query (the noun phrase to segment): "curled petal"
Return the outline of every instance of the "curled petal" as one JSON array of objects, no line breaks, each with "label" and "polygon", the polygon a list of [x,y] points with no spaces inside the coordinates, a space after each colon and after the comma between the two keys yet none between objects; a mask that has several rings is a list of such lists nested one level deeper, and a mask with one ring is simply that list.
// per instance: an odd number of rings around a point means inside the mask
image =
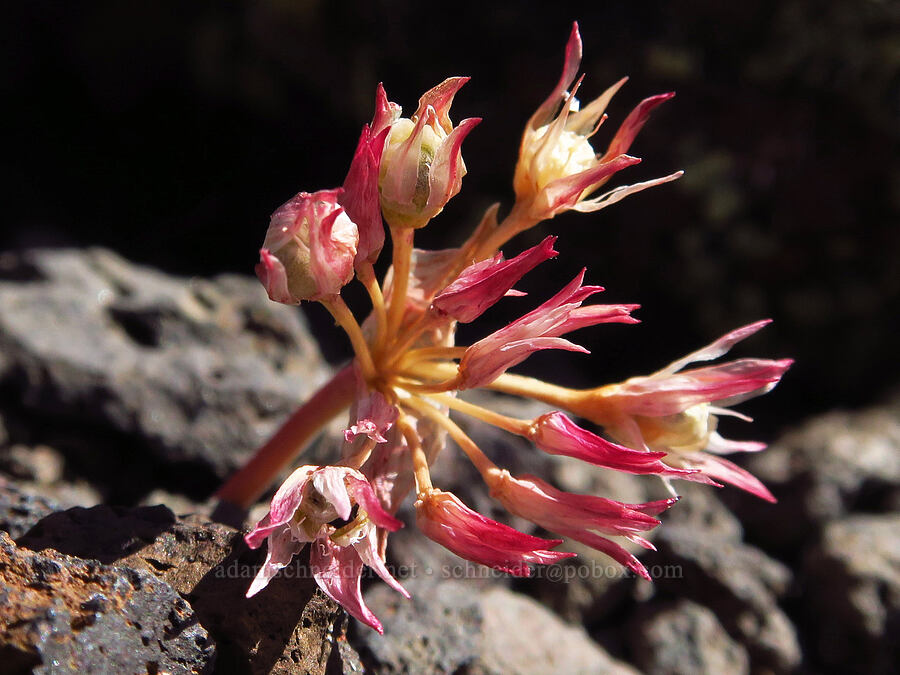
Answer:
[{"label": "curled petal", "polygon": [[357,422],[344,431],[345,440],[350,444],[357,436],[364,435],[378,443],[388,442],[384,435],[391,429],[397,418],[398,412],[395,406],[391,405],[379,391],[373,391],[366,395],[358,402],[357,411]]},{"label": "curled petal", "polygon": [[260,261],[255,268],[255,272],[271,300],[285,304],[299,304],[300,299],[293,297],[289,291],[287,275],[284,265],[266,248],[261,248],[260,253]]},{"label": "curled petal", "polygon": [[395,531],[403,527],[403,523],[392,516],[384,510],[371,484],[366,480],[350,477],[348,481],[348,489],[356,502],[366,513],[369,519],[378,526],[389,531]]}]

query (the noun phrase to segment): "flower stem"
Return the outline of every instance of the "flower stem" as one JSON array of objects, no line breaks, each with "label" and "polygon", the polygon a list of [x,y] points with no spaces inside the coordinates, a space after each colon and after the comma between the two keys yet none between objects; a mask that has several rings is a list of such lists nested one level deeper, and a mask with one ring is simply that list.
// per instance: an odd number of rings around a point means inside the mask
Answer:
[{"label": "flower stem", "polygon": [[485,479],[500,470],[468,436],[465,432],[448,417],[430,405],[414,397],[402,400],[402,405],[412,408],[421,416],[427,417],[445,429],[451,437],[463,451],[479,472]]},{"label": "flower stem", "polygon": [[356,319],[341,297],[338,295],[322,300],[322,304],[327,308],[340,326],[344,329],[351,341],[354,351],[362,369],[363,377],[368,380],[374,377],[376,371],[368,344]]},{"label": "flower stem", "polygon": [[410,350],[405,353],[399,363],[398,369],[403,369],[416,362],[440,359],[454,359],[459,358],[466,352],[466,347],[461,346],[457,347],[447,347],[438,346],[434,347],[428,347]]},{"label": "flower stem", "polygon": [[517,435],[528,437],[531,425],[530,421],[509,417],[447,394],[428,394],[429,397],[437,402],[450,408],[469,415],[487,423]]},{"label": "flower stem", "polygon": [[433,489],[433,485],[431,481],[427,457],[421,445],[418,434],[415,428],[409,421],[406,416],[401,414],[397,422],[398,427],[406,440],[411,452],[411,458],[413,463],[417,494],[421,494]]},{"label": "flower stem", "polygon": [[517,201],[510,212],[491,234],[479,247],[475,259],[480,260],[490,257],[502,246],[514,236],[535,226],[539,221],[529,214],[529,205],[522,205]]},{"label": "flower stem", "polygon": [[349,405],[356,391],[356,383],[352,366],[346,366],[294,413],[282,426],[256,453],[250,460],[221,486],[215,495],[220,501],[233,504],[242,509],[248,509],[286,466],[296,459],[307,443],[325,424]]},{"label": "flower stem", "polygon": [[357,272],[357,276],[366,289],[371,300],[376,321],[376,338],[373,351],[378,352],[384,344],[387,333],[387,312],[381,287],[378,282],[372,264],[367,262],[363,262]]},{"label": "flower stem", "polygon": [[534,378],[508,373],[504,373],[491,383],[484,386],[489,389],[532,399],[570,410],[580,392]]},{"label": "flower stem", "polygon": [[393,276],[391,296],[388,311],[388,335],[396,334],[402,320],[405,307],[413,247],[414,234],[415,230],[411,228],[401,228],[391,227],[390,229],[393,245]]}]

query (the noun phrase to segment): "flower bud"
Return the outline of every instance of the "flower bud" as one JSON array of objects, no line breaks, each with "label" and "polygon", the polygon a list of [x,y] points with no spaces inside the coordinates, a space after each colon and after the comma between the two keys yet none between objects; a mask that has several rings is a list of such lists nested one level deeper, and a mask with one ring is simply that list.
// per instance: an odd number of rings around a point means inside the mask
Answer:
[{"label": "flower bud", "polygon": [[475,118],[466,119],[454,129],[448,114],[454,95],[469,78],[449,78],[421,96],[417,112],[410,118],[402,118],[393,122],[381,159],[380,176],[381,205],[385,219],[393,227],[421,228],[429,222],[461,188],[461,181],[467,170],[461,156],[461,145],[465,137],[481,119]]},{"label": "flower bud", "polygon": [[343,190],[335,189],[311,193],[301,192],[276,210],[272,217],[260,255],[262,260],[256,267],[256,273],[272,300],[286,304],[298,304],[303,300],[315,300],[339,293],[341,288],[349,282],[354,272],[353,264],[359,238],[358,228],[338,203]]}]

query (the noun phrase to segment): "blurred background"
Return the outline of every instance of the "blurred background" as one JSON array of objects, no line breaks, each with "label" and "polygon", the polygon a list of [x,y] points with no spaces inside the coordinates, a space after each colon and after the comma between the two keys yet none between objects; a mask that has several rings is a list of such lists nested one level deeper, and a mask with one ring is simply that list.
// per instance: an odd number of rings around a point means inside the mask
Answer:
[{"label": "blurred background", "polygon": [[[472,338],[537,304],[587,265],[589,282],[606,286],[605,302],[641,302],[642,326],[605,326],[584,337],[594,357],[542,354],[529,365],[533,372],[552,370],[557,379],[588,386],[648,372],[742,324],[769,316],[776,321],[739,354],[798,359],[775,396],[746,407],[766,409],[754,436],[770,435],[791,421],[831,408],[861,406],[884,398],[897,384],[900,176],[900,4],[872,1],[763,0],[749,3],[690,2],[524,3],[514,1],[435,3],[262,0],[250,2],[63,3],[37,0],[8,6],[0,33],[0,76],[5,102],[4,215],[0,251],[40,246],[108,246],[132,260],[186,276],[251,272],[272,210],[295,193],[341,184],[362,123],[369,121],[377,82],[411,114],[421,93],[449,75],[473,76],[454,103],[453,118],[484,117],[463,148],[469,172],[461,193],[416,241],[427,248],[458,244],[494,200],[511,205],[511,178],[522,126],[557,81],[571,21],[579,20],[585,47],[583,101],[597,95],[623,74],[632,77],[610,106],[610,120],[597,136],[600,147],[639,99],[673,89],[679,95],[656,112],[631,151],[645,160],[616,179],[634,183],[685,168],[683,180],[637,195],[597,215],[564,215],[508,245],[512,255],[549,233],[558,234],[560,257],[522,284],[532,297],[508,300],[464,337]],[[349,352],[332,338],[323,348],[335,362]],[[308,310],[318,329],[327,329],[327,318],[314,307]]]}]

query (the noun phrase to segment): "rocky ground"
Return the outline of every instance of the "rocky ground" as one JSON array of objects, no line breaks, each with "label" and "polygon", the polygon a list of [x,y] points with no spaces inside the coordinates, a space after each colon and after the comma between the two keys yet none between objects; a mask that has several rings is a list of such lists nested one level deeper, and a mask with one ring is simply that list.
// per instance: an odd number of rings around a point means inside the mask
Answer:
[{"label": "rocky ground", "polygon": [[[835,411],[800,423],[748,463],[781,500],[773,507],[736,493],[689,485],[655,536],[658,552],[642,556],[656,580],[653,584],[625,575],[608,559],[576,545],[579,557],[527,580],[512,581],[467,564],[407,528],[392,536],[389,559],[414,597],[408,602],[380,583],[369,582],[365,599],[386,625],[383,637],[354,622],[317,590],[301,564],[292,566],[252,601],[242,597],[262,553],[247,550],[237,529],[211,520],[210,492],[329,372],[299,312],[269,303],[255,281],[245,278],[179,279],[133,265],[106,250],[72,250],[0,255],[0,529],[0,650],[4,672],[153,673],[551,673],[890,673],[899,661],[900,622],[900,398],[860,411]],[[530,447],[481,425],[469,424],[469,431],[499,464],[552,478],[560,487],[638,502],[660,494],[657,483],[539,455]],[[488,515],[497,511],[467,466],[447,451],[436,468],[436,481]],[[332,448],[321,442],[309,456],[324,458]]]}]

